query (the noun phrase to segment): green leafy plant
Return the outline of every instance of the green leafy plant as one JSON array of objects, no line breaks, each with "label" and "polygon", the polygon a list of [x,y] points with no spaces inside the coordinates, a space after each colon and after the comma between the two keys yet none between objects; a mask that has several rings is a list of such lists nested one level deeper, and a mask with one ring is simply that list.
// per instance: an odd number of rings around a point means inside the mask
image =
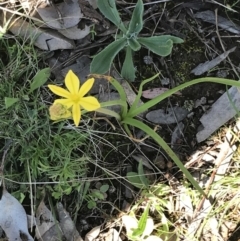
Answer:
[{"label": "green leafy plant", "polygon": [[30,87],[29,91],[25,94],[23,94],[17,98],[11,97],[6,97],[4,98],[5,102],[5,107],[6,109],[10,107],[14,104],[21,100],[21,99],[25,100],[29,100],[29,94],[33,93],[32,92],[40,87],[45,84],[48,79],[50,75],[50,68],[46,68],[37,72],[37,73],[34,77],[30,82]]},{"label": "green leafy plant", "polygon": [[136,172],[128,172],[127,174],[127,178],[130,183],[136,187],[142,189],[148,189],[149,187],[150,182],[148,178],[144,175],[142,162],[140,161],[138,168],[138,173]]},{"label": "green leafy plant", "polygon": [[[171,194],[171,188],[167,185],[162,183],[154,184],[155,185],[150,184],[150,180],[147,178],[143,172],[143,166],[140,160],[138,168],[138,172],[127,172],[127,178],[130,183],[136,187],[142,189],[141,193],[140,198],[135,206],[131,210],[131,215],[125,218],[123,221],[132,223],[133,227],[136,229],[144,231],[141,234],[133,231],[130,227],[128,233],[128,238],[132,240],[140,240],[144,239],[144,235],[140,237],[144,232],[148,237],[152,232],[154,227],[153,223],[151,219],[149,220],[148,216],[144,215],[140,218],[148,218],[145,228],[140,228],[139,226],[141,219],[138,222],[135,216],[136,211],[139,205],[141,205],[145,200],[149,201],[151,209],[157,212],[159,217],[162,221],[159,233],[169,234],[169,223],[165,215],[165,211],[169,208],[170,205],[167,197]],[[148,238],[148,240],[152,240],[150,239],[154,237]],[[128,226],[130,225],[125,225]]]},{"label": "green leafy plant", "polygon": [[[158,74],[148,79],[143,81],[140,85],[138,93],[132,105],[129,109],[128,107],[126,94],[123,88],[119,82],[110,76],[106,76],[94,74],[92,77],[100,78],[104,78],[108,80],[119,93],[120,99],[111,101],[104,102],[100,104],[100,108],[95,109],[95,111],[109,115],[115,118],[121,122],[125,130],[131,138],[132,136],[129,126],[135,127],[140,129],[153,139],[159,144],[175,163],[195,188],[197,190],[206,197],[205,193],[196,181],[177,156],[164,140],[151,128],[147,125],[140,121],[134,118],[138,115],[144,112],[170,96],[175,93],[185,88],[199,83],[206,82],[211,82],[240,87],[240,82],[228,79],[220,78],[209,77],[196,79],[185,83],[167,91],[161,95],[139,106],[138,105],[140,99],[142,94],[143,86],[147,83],[151,81],[158,76]],[[121,113],[119,114],[111,110],[105,108],[106,107],[116,105],[121,106]],[[79,90],[79,85],[72,87],[72,91],[77,93]],[[142,175],[139,175],[140,180],[144,186],[147,179],[142,178]],[[84,114],[89,111],[86,108],[80,112]],[[140,174],[143,170],[139,170]],[[94,109],[89,109],[90,112]],[[91,97],[89,97],[91,101]],[[87,89],[90,90],[90,88]]]},{"label": "green leafy plant", "polygon": [[162,239],[154,235],[151,235],[154,229],[154,224],[153,219],[149,217],[149,213],[150,203],[149,203],[142,214],[139,220],[138,220],[134,214],[130,215],[124,215],[122,218],[123,223],[126,228],[128,240],[129,239],[133,241],[162,241]]},{"label": "green leafy plant", "polygon": [[100,200],[105,200],[107,195],[106,192],[108,191],[109,187],[109,185],[108,184],[104,184],[99,187],[99,189],[92,189],[90,190],[88,195],[86,197],[87,203],[88,201],[87,207],[90,209],[92,209],[96,207],[97,205],[97,201]]},{"label": "green leafy plant", "polygon": [[124,60],[121,72],[122,77],[132,82],[135,78],[135,70],[133,62],[133,52],[138,51],[143,46],[159,56],[166,56],[170,54],[174,43],[181,43],[184,41],[177,37],[167,35],[147,37],[140,37],[139,34],[143,28],[143,18],[144,6],[142,0],[138,0],[138,1],[132,15],[132,17],[128,25],[126,27],[119,15],[116,5],[115,0],[111,0],[105,1],[98,0],[97,3],[99,9],[103,14],[107,18],[121,30],[121,34],[117,35],[116,40],[95,56],[91,64],[91,73],[102,74],[106,73],[110,68],[111,63],[115,57],[121,50],[125,49],[125,60]]},{"label": "green leafy plant", "polygon": [[[7,149],[6,159],[4,163],[4,178],[7,186],[15,195],[20,201],[29,196],[29,185],[21,185],[21,190],[18,184],[11,183],[27,183],[35,181],[45,183],[44,188],[50,188],[51,194],[55,199],[59,199],[64,195],[80,192],[81,183],[78,178],[86,177],[88,171],[87,166],[90,160],[87,153],[88,148],[85,144],[91,134],[88,128],[82,131],[66,128],[63,123],[52,123],[49,119],[48,108],[51,98],[46,88],[42,87],[49,79],[50,73],[50,68],[45,68],[39,71],[39,64],[41,56],[33,46],[29,45],[25,45],[22,41],[18,42],[17,38],[9,40],[3,38],[0,43],[0,50],[3,57],[0,61],[0,75],[1,79],[0,86],[1,105],[0,120],[1,133],[0,140],[2,145],[1,150],[2,154]],[[36,192],[37,197],[41,191],[41,186],[37,185]]]},{"label": "green leafy plant", "polygon": [[[211,82],[240,87],[240,82],[228,79],[220,78],[209,77],[196,79],[185,83],[167,91],[159,96],[147,102],[140,106],[138,104],[142,94],[143,86],[147,83],[151,81],[158,76],[158,74],[148,79],[143,81],[140,85],[138,93],[134,102],[128,110],[127,99],[125,92],[123,88],[119,82],[113,78],[109,76],[97,75],[91,75],[100,78],[106,78],[115,88],[118,92],[120,96],[119,100],[110,101],[101,103],[101,107],[95,111],[102,113],[107,114],[116,118],[121,122],[125,130],[131,138],[132,136],[129,126],[135,127],[140,129],[157,142],[175,163],[195,188],[197,190],[203,195],[206,196],[206,195],[202,189],[173,151],[163,139],[154,130],[144,123],[134,118],[138,115],[144,112],[154,106],[158,103],[167,98],[173,94],[185,88],[199,83],[206,82]],[[121,105],[122,109],[120,114],[104,108],[113,105]],[[144,185],[143,180],[140,180],[141,184],[139,185]]]}]

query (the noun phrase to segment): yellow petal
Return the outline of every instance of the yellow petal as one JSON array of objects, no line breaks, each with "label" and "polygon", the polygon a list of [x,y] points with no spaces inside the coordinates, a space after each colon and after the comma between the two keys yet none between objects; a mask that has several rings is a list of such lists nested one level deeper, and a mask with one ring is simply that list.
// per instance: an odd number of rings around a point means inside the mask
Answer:
[{"label": "yellow petal", "polygon": [[74,104],[72,108],[72,114],[74,122],[75,125],[78,126],[80,122],[81,114],[80,106],[76,104]]},{"label": "yellow petal", "polygon": [[79,90],[80,81],[79,81],[78,77],[74,74],[72,70],[69,70],[65,78],[65,84],[69,91],[69,92],[73,94],[77,94]]},{"label": "yellow petal", "polygon": [[94,83],[94,78],[90,78],[92,79],[88,79],[80,88],[79,92],[78,92],[80,97],[82,97],[87,94],[92,87]]},{"label": "yellow petal", "polygon": [[55,85],[48,85],[48,88],[55,94],[62,97],[69,98],[71,97],[71,94],[66,90],[62,88]]},{"label": "yellow petal", "polygon": [[82,108],[88,111],[92,111],[97,109],[100,108],[100,104],[96,98],[94,97],[88,96],[90,97],[82,97],[80,101],[80,104]]},{"label": "yellow petal", "polygon": [[58,103],[63,105],[67,107],[68,108],[69,108],[75,103],[68,99],[56,99],[53,104],[58,104]]}]

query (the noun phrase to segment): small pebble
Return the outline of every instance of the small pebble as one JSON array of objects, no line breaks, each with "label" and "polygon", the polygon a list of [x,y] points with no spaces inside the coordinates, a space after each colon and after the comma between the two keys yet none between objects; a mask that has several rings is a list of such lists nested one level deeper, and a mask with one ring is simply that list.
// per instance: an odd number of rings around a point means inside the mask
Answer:
[{"label": "small pebble", "polygon": [[151,56],[144,56],[143,60],[145,64],[149,65],[153,63],[153,60]]},{"label": "small pebble", "polygon": [[161,80],[161,84],[164,85],[169,85],[170,83],[170,79],[165,77],[162,79]]},{"label": "small pebble", "polygon": [[168,169],[172,169],[173,165],[173,163],[169,161],[168,160],[167,165]]},{"label": "small pebble", "polygon": [[110,193],[114,193],[116,190],[117,189],[113,186],[110,186],[108,192]]}]

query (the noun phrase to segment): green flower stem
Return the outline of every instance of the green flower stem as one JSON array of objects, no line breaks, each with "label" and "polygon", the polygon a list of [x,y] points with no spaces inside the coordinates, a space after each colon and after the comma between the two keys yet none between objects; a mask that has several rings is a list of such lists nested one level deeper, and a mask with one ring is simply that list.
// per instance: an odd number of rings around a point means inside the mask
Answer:
[{"label": "green flower stem", "polygon": [[128,118],[134,117],[145,111],[150,108],[154,106],[158,103],[167,98],[178,91],[179,91],[185,88],[199,83],[206,82],[210,82],[228,85],[239,87],[240,87],[240,82],[233,80],[221,78],[211,77],[207,77],[205,78],[201,78],[190,81],[180,85],[174,88],[169,90],[157,97],[136,108],[135,104],[131,107],[130,108],[128,114],[124,117],[130,117]]},{"label": "green flower stem", "polygon": [[130,108],[129,113],[131,109],[133,110],[137,108],[137,106],[142,95],[142,90],[144,85],[149,82],[151,81],[157,77],[158,77],[159,74],[157,74],[152,77],[141,82],[138,92],[137,96],[136,96],[135,100]]},{"label": "green flower stem", "polygon": [[111,83],[114,87],[115,87],[118,92],[120,96],[120,98],[125,104],[122,109],[122,117],[125,117],[127,114],[128,110],[127,99],[126,94],[124,90],[119,82],[113,78],[112,77],[110,81]]},{"label": "green flower stem", "polygon": [[171,158],[175,163],[181,170],[185,175],[187,178],[198,191],[206,197],[207,197],[203,190],[202,189],[194,179],[187,169],[186,169],[182,163],[176,155],[168,145],[155,131],[145,124],[140,121],[137,120],[132,118],[126,118],[121,122],[124,124],[130,125],[138,128],[142,130],[148,135],[152,137],[165,151]]},{"label": "green flower stem", "polygon": [[[120,83],[116,80],[110,76],[104,75],[95,74],[91,74],[90,77],[97,78],[103,78],[108,80],[115,88],[118,92],[120,96],[120,100],[122,101],[123,105],[119,103],[116,104],[122,106],[122,111],[121,116],[124,117],[127,115],[128,110],[127,99],[126,94]],[[104,103],[101,103],[101,107],[107,107],[102,105]],[[107,101],[106,103],[108,103]],[[108,104],[107,106],[109,106]]]}]

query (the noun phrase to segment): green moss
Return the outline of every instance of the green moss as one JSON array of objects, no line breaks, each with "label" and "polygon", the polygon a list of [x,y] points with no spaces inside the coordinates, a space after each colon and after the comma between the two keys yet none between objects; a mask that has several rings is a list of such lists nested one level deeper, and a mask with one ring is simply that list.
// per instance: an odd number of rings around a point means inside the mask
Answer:
[{"label": "green moss", "polygon": [[196,37],[194,36],[189,36],[187,40],[186,40],[184,44],[178,45],[178,48],[173,52],[172,59],[172,64],[173,68],[171,69],[172,71],[173,77],[177,83],[181,84],[191,80],[193,78],[191,75],[191,70],[197,66],[198,64],[206,61],[205,51],[205,47],[201,41],[196,41]]}]

